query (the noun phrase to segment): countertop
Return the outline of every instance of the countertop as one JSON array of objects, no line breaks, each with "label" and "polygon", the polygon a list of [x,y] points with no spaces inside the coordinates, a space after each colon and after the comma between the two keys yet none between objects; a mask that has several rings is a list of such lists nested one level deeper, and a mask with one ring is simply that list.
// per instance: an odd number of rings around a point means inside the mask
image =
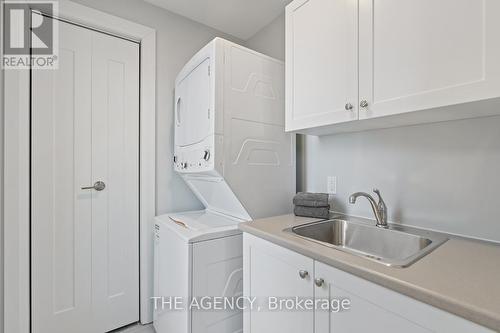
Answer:
[{"label": "countertop", "polygon": [[240,224],[241,230],[267,240],[314,259],[418,300],[500,332],[500,245],[460,238],[451,238],[432,252],[407,268],[388,267],[364,258],[297,237],[282,230],[290,227],[320,220],[312,218],[297,217],[292,214],[256,220]]}]

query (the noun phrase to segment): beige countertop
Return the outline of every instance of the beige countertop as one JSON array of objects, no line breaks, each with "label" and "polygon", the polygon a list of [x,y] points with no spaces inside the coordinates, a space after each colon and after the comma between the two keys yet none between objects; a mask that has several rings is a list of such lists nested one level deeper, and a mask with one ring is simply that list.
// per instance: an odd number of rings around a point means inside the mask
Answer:
[{"label": "beige countertop", "polygon": [[282,230],[290,227],[319,220],[312,218],[305,218],[292,215],[284,215],[240,224],[241,230],[272,242],[314,259],[436,307],[497,331],[500,331],[500,246],[493,244],[460,238],[452,238],[429,254],[407,268],[388,267],[364,258],[321,245],[295,236]]}]

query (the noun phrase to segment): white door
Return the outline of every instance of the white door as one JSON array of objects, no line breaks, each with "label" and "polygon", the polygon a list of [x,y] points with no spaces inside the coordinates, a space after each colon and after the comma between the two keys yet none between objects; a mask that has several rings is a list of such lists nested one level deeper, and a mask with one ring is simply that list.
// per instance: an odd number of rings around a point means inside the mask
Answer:
[{"label": "white door", "polygon": [[286,130],[288,131],[339,123],[358,119],[358,17],[358,6],[357,1],[344,0],[295,0],[286,9]]},{"label": "white door", "polygon": [[[34,333],[101,333],[138,321],[139,317],[139,250],[138,245],[139,127],[139,46],[135,43],[59,21],[60,51],[58,70],[32,70],[31,208],[32,326]],[[81,188],[94,185],[98,180],[106,184],[103,190]]]},{"label": "white door", "polygon": [[497,97],[500,89],[500,48],[497,33],[500,29],[500,22],[497,15],[500,10],[500,1],[496,0],[360,0],[359,27],[360,31],[359,52],[360,101],[367,101],[368,107],[360,108],[359,118],[364,119],[432,108]]},{"label": "white door", "polygon": [[243,256],[244,288],[244,297],[256,298],[253,309],[244,309],[244,333],[273,333],[277,332],[298,333],[314,333],[314,311],[303,310],[299,308],[276,307],[278,299],[285,300],[296,296],[304,300],[313,298],[313,260],[302,255],[248,234],[244,234]]}]

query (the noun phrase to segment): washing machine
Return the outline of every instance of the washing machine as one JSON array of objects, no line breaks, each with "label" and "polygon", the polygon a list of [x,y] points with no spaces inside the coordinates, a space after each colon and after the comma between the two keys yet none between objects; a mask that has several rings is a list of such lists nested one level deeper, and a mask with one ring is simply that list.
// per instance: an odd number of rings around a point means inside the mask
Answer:
[{"label": "washing machine", "polygon": [[[203,210],[176,214],[169,214],[156,217],[155,224],[155,295],[162,296],[156,299],[154,326],[157,332],[240,332],[242,325],[242,314],[236,307],[223,310],[208,309],[206,304],[201,304],[202,298],[216,296],[228,298],[242,297],[242,236],[237,227],[242,220],[214,212],[208,212]],[[192,298],[198,298],[197,304],[192,302]]]},{"label": "washing machine", "polygon": [[175,110],[173,167],[204,206],[204,210],[164,214],[155,218],[154,327],[158,333],[227,333],[242,332],[242,311],[236,307],[223,309],[201,308],[193,300],[222,298],[234,300],[242,295],[242,236],[238,228],[239,223],[254,219],[292,213],[292,198],[295,193],[295,135],[284,132],[284,63],[224,39],[216,38],[194,55],[178,74],[175,84]]}]

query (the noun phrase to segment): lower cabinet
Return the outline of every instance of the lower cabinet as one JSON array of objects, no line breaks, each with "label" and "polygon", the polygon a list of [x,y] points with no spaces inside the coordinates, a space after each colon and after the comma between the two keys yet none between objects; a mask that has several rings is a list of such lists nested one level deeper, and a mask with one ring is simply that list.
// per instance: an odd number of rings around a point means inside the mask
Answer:
[{"label": "lower cabinet", "polygon": [[244,234],[243,249],[243,259],[244,280],[243,295],[254,301],[251,308],[247,307],[244,311],[244,333],[280,333],[314,333],[314,311],[304,311],[282,310],[274,307],[274,301],[285,300],[296,296],[304,298],[312,299],[314,291],[313,280],[314,260],[248,234]]},{"label": "lower cabinet", "polygon": [[[259,302],[260,306],[247,307],[244,313],[244,333],[299,333],[331,333],[382,332],[386,333],[439,332],[469,333],[480,332],[492,332],[488,329],[439,309],[322,263],[249,234],[244,234],[244,296]],[[304,305],[308,299],[313,304],[311,311]],[[276,300],[281,300],[281,306],[276,307]]]},{"label": "lower cabinet", "polygon": [[[316,278],[324,281],[321,286],[315,288],[315,299],[328,299],[333,305],[329,311],[315,311],[315,333],[338,332],[370,332],[398,333],[403,332],[407,333],[420,332],[489,332],[488,329],[439,309],[388,289],[353,275],[316,261],[314,265]],[[349,308],[337,311],[338,303],[343,300],[348,300]]]}]

